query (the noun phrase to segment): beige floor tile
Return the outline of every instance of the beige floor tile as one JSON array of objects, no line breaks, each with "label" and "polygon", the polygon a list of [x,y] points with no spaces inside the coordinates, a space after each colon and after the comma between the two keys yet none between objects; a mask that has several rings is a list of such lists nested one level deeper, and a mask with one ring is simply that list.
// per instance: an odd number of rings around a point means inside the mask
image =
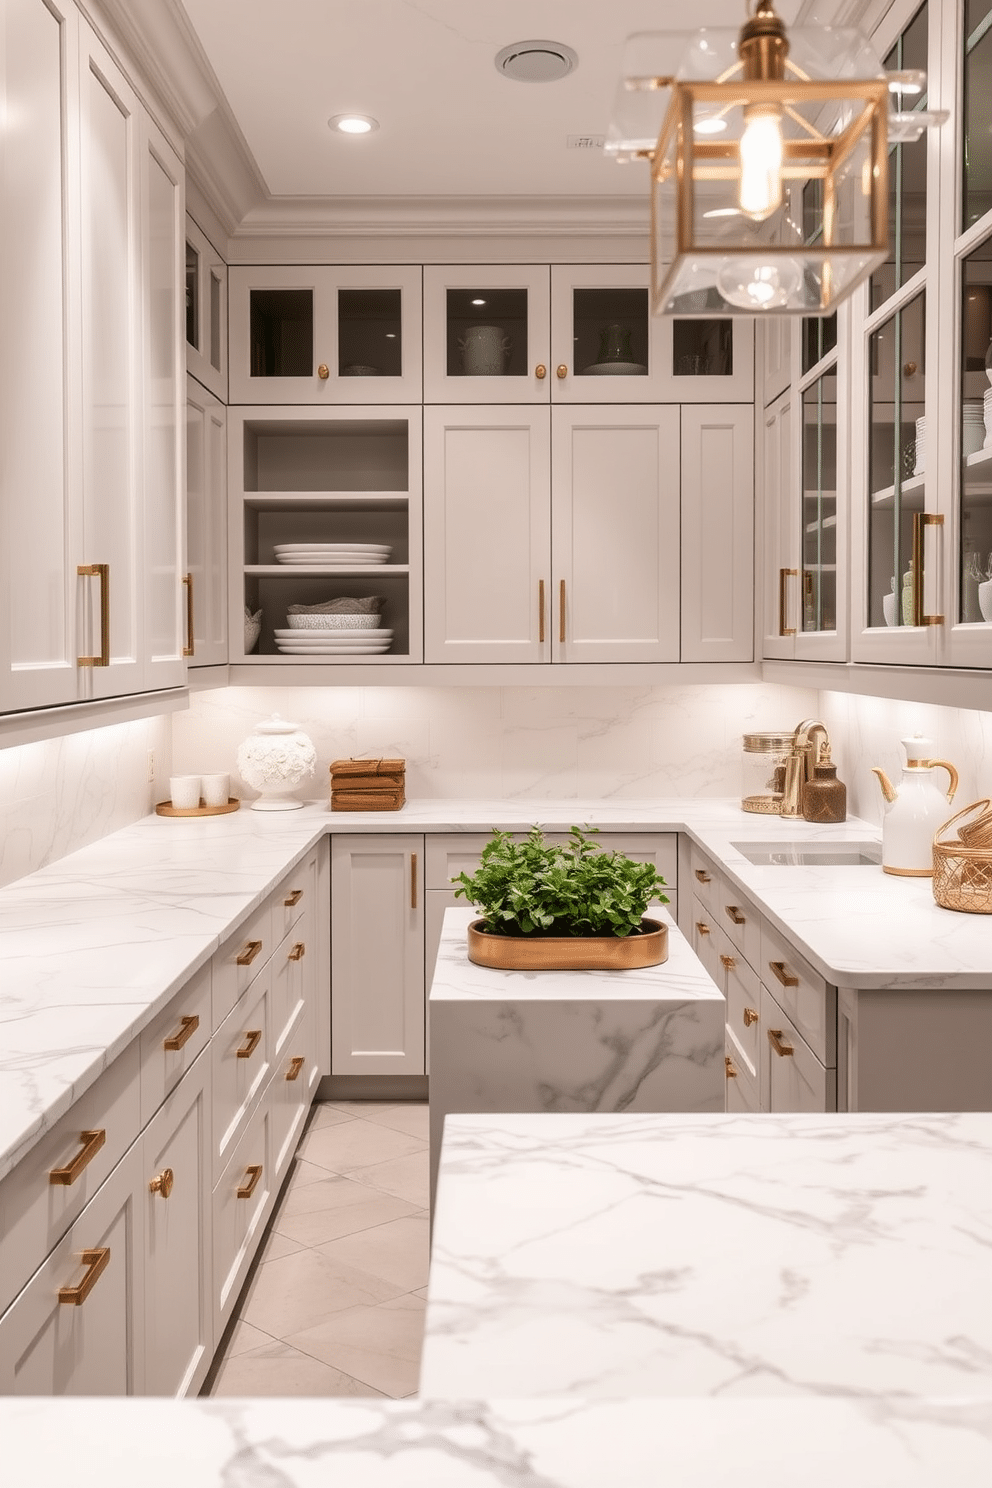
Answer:
[{"label": "beige floor tile", "polygon": [[426,1301],[428,1294],[428,1288],[426,1285],[425,1287],[415,1290],[413,1295]]},{"label": "beige floor tile", "polygon": [[327,1178],[327,1170],[313,1163],[308,1162],[301,1158],[297,1158],[292,1167],[290,1180],[286,1188],[286,1193],[297,1190],[315,1182],[321,1181]]},{"label": "beige floor tile", "polygon": [[[274,1222],[280,1236],[285,1236],[304,1246],[315,1248],[340,1237],[352,1235],[420,1211],[417,1207],[406,1201],[345,1179],[329,1180],[335,1187],[335,1193],[318,1192],[324,1185],[310,1185],[301,1193],[318,1201],[297,1211],[283,1211]],[[343,1196],[336,1185],[342,1185],[349,1191]]]},{"label": "beige floor tile", "polygon": [[311,1131],[340,1124],[353,1118],[348,1112],[330,1103],[319,1102],[314,1105],[308,1128]]},{"label": "beige floor tile", "polygon": [[243,1321],[239,1321],[234,1327],[224,1354],[225,1361],[245,1352],[268,1345],[275,1341],[270,1336],[259,1329]]},{"label": "beige floor tile", "polygon": [[353,1180],[405,1200],[420,1207],[425,1205],[429,1191],[429,1154],[426,1148],[422,1151],[388,1161],[384,1161],[369,1167],[353,1170],[348,1174]]},{"label": "beige floor tile", "polygon": [[271,1339],[268,1345],[240,1354],[226,1362],[215,1381],[212,1392],[213,1396],[250,1396],[335,1397],[376,1395],[381,1392],[308,1354]]},{"label": "beige floor tile", "polygon": [[429,1108],[427,1102],[403,1102],[389,1106],[380,1111],[366,1115],[364,1119],[376,1124],[420,1138],[427,1142],[429,1138]]},{"label": "beige floor tile", "polygon": [[319,1246],[319,1253],[336,1263],[340,1262],[402,1287],[407,1292],[426,1285],[429,1265],[429,1230],[427,1213],[418,1213],[335,1239]]},{"label": "beige floor tile", "polygon": [[240,1310],[243,1319],[276,1339],[325,1320],[336,1312],[350,1307],[375,1304],[402,1293],[406,1289],[305,1248],[280,1260],[274,1260],[258,1267]]},{"label": "beige floor tile", "polygon": [[268,1232],[259,1255],[259,1264],[266,1263],[294,1253],[303,1248],[306,1242],[297,1241],[286,1234],[273,1229]]},{"label": "beige floor tile", "polygon": [[378,1196],[378,1191],[347,1177],[321,1170],[323,1177],[318,1182],[308,1183],[301,1188],[292,1185],[287,1189],[273,1226],[282,1230],[282,1218],[324,1210],[360,1204]]},{"label": "beige floor tile", "polygon": [[327,1322],[292,1335],[290,1341],[294,1347],[394,1398],[401,1398],[414,1393],[418,1387],[420,1356],[422,1346],[424,1303],[410,1294],[372,1307],[358,1307],[339,1314]]},{"label": "beige floor tile", "polygon": [[330,1172],[344,1173],[405,1157],[414,1152],[426,1151],[426,1141],[366,1121],[352,1120],[340,1125],[309,1132],[300,1147],[300,1154],[309,1163],[314,1163]]}]

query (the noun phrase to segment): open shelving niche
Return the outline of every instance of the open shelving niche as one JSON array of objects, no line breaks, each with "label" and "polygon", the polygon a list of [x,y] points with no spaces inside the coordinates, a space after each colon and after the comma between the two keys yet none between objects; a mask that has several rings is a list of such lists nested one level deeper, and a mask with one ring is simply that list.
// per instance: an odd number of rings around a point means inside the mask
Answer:
[{"label": "open shelving niche", "polygon": [[[262,629],[256,648],[236,659],[265,666],[365,666],[414,662],[422,660],[422,592],[421,409],[391,408],[389,416],[322,409],[240,409],[232,420],[230,461],[236,501],[232,502],[233,572],[243,572],[243,604],[253,612],[262,609]],[[315,604],[339,597],[363,597],[373,594],[385,597],[382,626],[394,630],[392,647],[382,655],[286,656],[277,651],[273,631],[287,625],[287,607],[294,603]],[[380,542],[393,548],[387,564],[318,566],[277,563],[274,548],[279,542]],[[232,649],[243,635],[241,608],[232,591]]]}]

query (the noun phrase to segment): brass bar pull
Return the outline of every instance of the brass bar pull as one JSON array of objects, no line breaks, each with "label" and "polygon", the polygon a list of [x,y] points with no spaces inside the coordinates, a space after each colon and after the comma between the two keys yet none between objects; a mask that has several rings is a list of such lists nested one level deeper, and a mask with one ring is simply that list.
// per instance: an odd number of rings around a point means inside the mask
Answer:
[{"label": "brass bar pull", "polygon": [[943,514],[922,511],[913,513],[911,570],[913,588],[912,599],[913,626],[926,626],[943,625],[944,615],[926,613],[924,603],[924,565],[925,527],[930,526],[942,526],[944,521]]},{"label": "brass bar pull", "polygon": [[192,657],[195,651],[194,628],[193,583],[193,575],[188,573],[183,576],[182,582],[186,589],[187,642],[182,651],[183,657]]},{"label": "brass bar pull", "polygon": [[297,1056],[292,1059],[290,1063],[289,1069],[285,1077],[286,1081],[291,1082],[297,1079],[305,1063],[305,1057]]},{"label": "brass bar pull", "polygon": [[745,1027],[749,1027],[753,1024],[759,1021],[759,1015],[757,1011],[749,1007],[745,1006],[743,1010],[743,1020]]},{"label": "brass bar pull", "polygon": [[163,1047],[165,1051],[177,1051],[182,1049],[185,1044],[199,1027],[199,1015],[183,1015],[180,1020],[181,1026],[178,1033],[164,1040]]},{"label": "brass bar pull", "polygon": [[768,1040],[777,1055],[784,1057],[795,1055],[793,1046],[782,1042],[782,1030],[768,1029]]},{"label": "brass bar pull", "polygon": [[153,1193],[159,1193],[164,1200],[170,1197],[174,1184],[174,1174],[171,1168],[166,1167],[161,1173],[149,1181],[149,1191]]},{"label": "brass bar pull", "polygon": [[704,922],[695,922],[695,928],[700,936],[706,936],[710,934],[710,927]]},{"label": "brass bar pull", "polygon": [[239,1199],[251,1197],[261,1177],[263,1170],[263,1165],[248,1165],[245,1174],[249,1175],[248,1181],[237,1188],[237,1195]]},{"label": "brass bar pull", "polygon": [[726,1078],[730,1079],[738,1077],[738,1072],[729,1056],[725,1056],[725,1066]]},{"label": "brass bar pull", "polygon": [[411,863],[410,876],[411,892],[410,905],[411,909],[417,909],[417,853],[411,853]]},{"label": "brass bar pull", "polygon": [[67,1165],[51,1169],[49,1175],[50,1184],[67,1186],[72,1185],[106,1141],[106,1129],[97,1129],[80,1132],[81,1149]]},{"label": "brass bar pull", "polygon": [[284,907],[294,907],[302,899],[304,890],[300,889],[295,889],[284,899]]},{"label": "brass bar pull", "polygon": [[80,1260],[88,1269],[81,1282],[74,1286],[64,1286],[59,1289],[58,1300],[60,1304],[82,1305],[86,1300],[109,1263],[111,1252],[109,1246],[82,1250]]},{"label": "brass bar pull", "polygon": [[250,966],[261,950],[263,944],[261,940],[249,940],[243,949],[236,958],[237,965],[242,966]]},{"label": "brass bar pull", "polygon": [[769,961],[770,968],[782,986],[789,987],[795,987],[799,985],[799,979],[792,973],[787,968],[785,963],[781,961]]},{"label": "brass bar pull", "polygon": [[711,876],[702,869],[695,869],[694,874],[697,880],[703,884],[711,882]]},{"label": "brass bar pull", "polygon": [[246,1059],[251,1057],[260,1042],[262,1035],[262,1030],[251,1030],[245,1032],[245,1044],[236,1050],[236,1057],[240,1059]]},{"label": "brass bar pull", "polygon": [[563,578],[560,582],[559,625],[559,639],[562,644],[566,639],[566,582]]},{"label": "brass bar pull", "polygon": [[730,955],[720,954],[720,961],[724,968],[729,971],[734,969],[736,966],[736,959]]},{"label": "brass bar pull", "polygon": [[779,637],[786,637],[795,636],[796,632],[795,627],[787,627],[786,622],[788,577],[798,577],[798,570],[791,568],[780,568],[779,591]]},{"label": "brass bar pull", "polygon": [[543,644],[545,640],[545,581],[541,579],[538,586],[539,590],[539,643]]},{"label": "brass bar pull", "polygon": [[746,918],[735,905],[725,905],[725,911],[733,923],[738,926],[746,923]]},{"label": "brass bar pull", "polygon": [[106,667],[110,665],[110,631],[109,564],[88,564],[77,566],[77,575],[81,577],[97,577],[100,581],[100,651],[98,655],[81,656],[77,658],[77,665],[85,667]]},{"label": "brass bar pull", "polygon": [[299,962],[303,957],[305,953],[305,943],[298,942],[293,945],[286,958],[292,962]]}]

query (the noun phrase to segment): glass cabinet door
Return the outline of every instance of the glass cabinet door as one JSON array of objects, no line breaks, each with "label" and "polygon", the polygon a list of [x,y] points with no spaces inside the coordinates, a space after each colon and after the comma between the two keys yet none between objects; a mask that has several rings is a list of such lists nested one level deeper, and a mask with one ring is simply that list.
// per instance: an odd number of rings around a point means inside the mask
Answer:
[{"label": "glass cabinet door", "polygon": [[185,331],[187,371],[224,402],[227,398],[227,266],[195,222],[187,214],[185,230]]},{"label": "glass cabinet door", "polygon": [[838,513],[837,493],[838,479],[837,370],[835,365],[814,380],[802,391],[802,487],[801,632],[805,634],[836,631],[838,622],[838,552],[837,535]]},{"label": "glass cabinet door", "polygon": [[236,403],[365,404],[406,402],[420,398],[421,270],[416,267],[234,267],[230,271],[231,325],[230,397]]},{"label": "glass cabinet door", "polygon": [[424,397],[427,402],[458,403],[509,403],[548,402],[554,369],[550,366],[549,307],[549,269],[545,266],[428,266],[424,271]]}]

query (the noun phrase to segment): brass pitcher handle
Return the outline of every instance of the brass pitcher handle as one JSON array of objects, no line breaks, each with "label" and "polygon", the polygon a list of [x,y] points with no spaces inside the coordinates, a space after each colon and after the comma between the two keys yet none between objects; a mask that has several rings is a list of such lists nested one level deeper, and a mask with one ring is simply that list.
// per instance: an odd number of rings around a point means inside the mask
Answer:
[{"label": "brass pitcher handle", "polygon": [[935,759],[930,762],[931,768],[940,767],[947,771],[949,778],[949,787],[946,797],[949,803],[953,801],[954,796],[957,790],[959,782],[959,776],[956,767],[950,762],[940,759]]}]

